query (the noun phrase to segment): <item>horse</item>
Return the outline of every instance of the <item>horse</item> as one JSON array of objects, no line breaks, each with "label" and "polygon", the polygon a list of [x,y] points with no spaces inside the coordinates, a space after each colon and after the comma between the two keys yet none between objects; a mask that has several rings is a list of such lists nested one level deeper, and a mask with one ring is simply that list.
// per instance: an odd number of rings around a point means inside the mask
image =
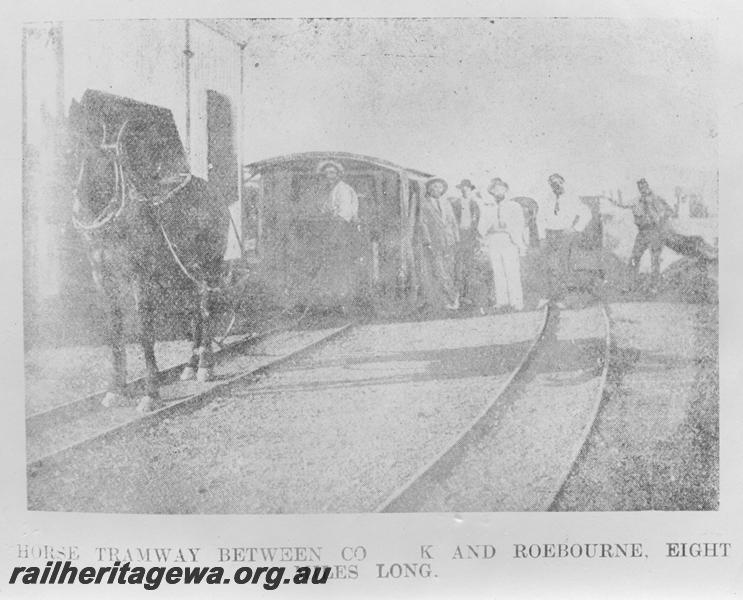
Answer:
[{"label": "horse", "polygon": [[[136,405],[138,412],[152,412],[164,406],[159,394],[158,369],[155,356],[155,318],[165,302],[165,291],[175,288],[183,291],[191,321],[191,357],[181,374],[181,380],[195,379],[203,383],[213,378],[212,320],[227,241],[230,218],[226,202],[209,182],[187,173],[174,173],[166,152],[173,151],[154,140],[152,124],[134,119],[120,125],[113,141],[107,139],[106,122],[91,125],[90,117],[80,123],[79,116],[75,132],[79,168],[73,191],[72,222],[82,234],[95,285],[103,300],[106,342],[111,350],[111,374],[102,404],[107,407]],[[126,357],[124,331],[125,300],[128,291],[133,291],[137,318],[137,338],[143,349],[146,369],[144,397],[129,399],[126,387]]]}]

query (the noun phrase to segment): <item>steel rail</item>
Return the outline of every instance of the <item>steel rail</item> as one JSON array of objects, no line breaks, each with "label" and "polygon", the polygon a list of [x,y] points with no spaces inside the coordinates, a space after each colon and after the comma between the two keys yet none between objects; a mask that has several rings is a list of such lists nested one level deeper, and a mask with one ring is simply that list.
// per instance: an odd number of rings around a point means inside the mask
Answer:
[{"label": "steel rail", "polygon": [[[500,401],[512,393],[518,394],[522,379],[544,340],[552,314],[551,309],[546,308],[540,329],[519,363],[486,406],[461,433],[442,451],[429,461],[406,482],[392,493],[376,508],[375,512],[416,512],[425,491],[446,478],[447,474],[465,458],[467,453],[483,432],[488,430]],[[569,454],[570,460],[565,462],[566,468],[560,475],[554,488],[544,494],[547,499],[540,507],[530,509],[544,511],[553,510],[570,476],[575,469],[587,447],[589,438],[596,425],[603,402],[610,362],[611,342],[611,321],[605,303],[599,302],[604,329],[603,361],[596,391],[593,395],[589,416]]]},{"label": "steel rail", "polygon": [[[55,420],[67,418],[99,407],[102,400],[106,394],[105,389],[48,409],[32,413],[26,416],[26,423],[27,429],[41,426],[45,420]],[[258,342],[286,328],[277,327],[266,331],[254,334],[249,334],[244,338],[225,345],[213,353],[215,359],[224,357],[244,349],[247,346]],[[167,385],[177,380],[182,370],[189,363],[183,362],[164,369],[159,372],[159,381],[161,385]],[[142,390],[147,378],[143,375],[127,383],[126,392],[130,394]]]},{"label": "steel rail", "polygon": [[550,305],[546,305],[543,312],[543,318],[537,334],[518,364],[505,381],[491,400],[454,441],[425,465],[407,482],[393,492],[373,512],[401,512],[400,508],[405,506],[408,501],[406,497],[414,488],[427,480],[435,477],[437,473],[448,468],[457,462],[466,449],[467,439],[478,427],[487,421],[489,414],[515,381],[524,371],[530,362],[546,331],[552,309]]},{"label": "steel rail", "polygon": [[[204,384],[207,388],[168,403],[157,410],[148,413],[142,414],[132,409],[132,418],[104,429],[98,430],[94,434],[68,444],[47,454],[27,461],[27,470],[31,476],[46,463],[53,460],[74,449],[92,444],[109,436],[151,423],[166,416],[174,415],[187,409],[195,409],[207,403],[211,397],[228,387],[246,379],[255,377],[327,342],[338,337],[351,329],[356,324],[352,322],[341,326],[330,329],[328,333],[319,338],[295,348],[259,365],[250,367],[236,374],[219,381]],[[231,346],[234,354],[234,347],[243,344],[248,340]]]},{"label": "steel rail", "polygon": [[546,511],[554,511],[570,477],[575,470],[588,447],[591,434],[597,426],[599,414],[604,403],[605,394],[611,356],[612,341],[611,328],[611,319],[607,305],[602,302],[601,307],[605,330],[605,345],[602,369],[599,386],[595,394],[590,418],[586,423],[582,432],[571,453],[572,459],[568,467],[560,479],[556,490],[549,503],[542,508]]}]

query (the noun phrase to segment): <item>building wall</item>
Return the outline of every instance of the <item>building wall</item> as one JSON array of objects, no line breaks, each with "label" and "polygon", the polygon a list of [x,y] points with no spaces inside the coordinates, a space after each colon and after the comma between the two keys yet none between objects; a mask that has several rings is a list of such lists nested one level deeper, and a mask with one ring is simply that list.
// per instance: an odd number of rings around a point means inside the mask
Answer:
[{"label": "building wall", "polygon": [[[63,24],[65,77],[64,87],[66,106],[75,98],[79,99],[88,87],[169,108],[173,114],[184,144],[188,148],[192,171],[197,176],[208,177],[206,100],[207,90],[212,89],[228,97],[233,108],[234,147],[239,148],[240,104],[240,48],[236,43],[196,21],[172,20],[140,20],[136,21],[86,21]],[[185,53],[188,44],[191,54],[190,60]],[[190,61],[190,73],[187,77],[187,65]]]},{"label": "building wall", "polygon": [[91,88],[149,103],[167,107],[172,111],[184,143],[186,131],[185,72],[186,57],[183,53],[185,46],[184,23],[177,21],[139,20],[135,21],[89,21],[63,23],[65,76],[65,103],[67,108],[73,99],[79,100],[86,89]]},{"label": "building wall", "polygon": [[[26,240],[26,287],[30,311],[50,312],[38,302],[60,301],[71,281],[88,269],[79,249],[69,253],[60,252],[59,248],[80,245],[79,238],[71,228],[69,216],[72,202],[70,173],[65,164],[64,119],[73,99],[79,100],[86,89],[91,88],[165,107],[171,110],[189,158],[192,173],[208,178],[207,90],[215,90],[229,99],[232,112],[234,149],[240,159],[241,50],[238,44],[197,21],[173,20],[107,20],[33,24],[26,27],[24,65],[25,86],[24,105],[25,125],[24,148],[24,204]],[[231,246],[234,255],[236,245],[233,235]],[[233,208],[239,220],[239,205]]]}]

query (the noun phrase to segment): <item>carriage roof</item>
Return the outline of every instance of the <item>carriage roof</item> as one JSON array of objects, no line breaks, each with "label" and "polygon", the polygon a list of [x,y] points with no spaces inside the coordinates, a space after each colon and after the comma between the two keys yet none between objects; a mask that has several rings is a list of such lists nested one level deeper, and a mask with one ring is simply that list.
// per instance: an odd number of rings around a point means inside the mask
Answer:
[{"label": "carriage roof", "polygon": [[399,174],[404,174],[413,179],[429,179],[435,175],[414,169],[406,168],[386,160],[364,155],[346,152],[330,151],[314,151],[316,152],[294,153],[270,158],[248,164],[243,167],[251,177],[268,171],[284,169],[303,171],[314,171],[319,163],[328,160],[339,162],[346,170],[352,170],[356,165],[361,164],[393,171]]}]

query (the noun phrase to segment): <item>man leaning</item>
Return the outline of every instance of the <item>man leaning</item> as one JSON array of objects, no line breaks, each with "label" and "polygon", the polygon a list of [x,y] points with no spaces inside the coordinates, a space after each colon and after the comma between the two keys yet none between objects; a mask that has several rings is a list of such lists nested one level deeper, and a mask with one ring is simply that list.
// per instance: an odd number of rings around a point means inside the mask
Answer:
[{"label": "man leaning", "polygon": [[635,289],[639,276],[639,265],[645,251],[649,249],[651,258],[651,290],[656,290],[660,282],[660,261],[661,253],[669,233],[668,221],[674,214],[667,202],[651,190],[646,179],[642,178],[636,182],[640,196],[632,205],[625,205],[615,202],[619,206],[632,209],[634,221],[638,229],[629,263],[631,279],[631,287]]}]

